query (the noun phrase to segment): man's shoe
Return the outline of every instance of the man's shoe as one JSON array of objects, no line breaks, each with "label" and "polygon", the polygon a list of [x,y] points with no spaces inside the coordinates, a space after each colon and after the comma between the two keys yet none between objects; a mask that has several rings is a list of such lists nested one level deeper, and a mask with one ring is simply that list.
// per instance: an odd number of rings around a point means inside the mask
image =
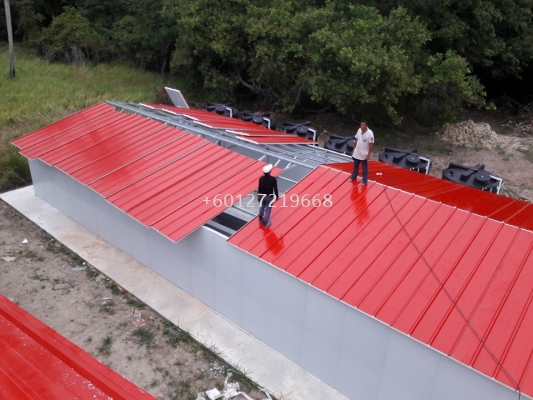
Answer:
[{"label": "man's shoe", "polygon": [[362,186],[366,186],[368,184],[363,182],[362,182],[358,185]]},{"label": "man's shoe", "polygon": [[264,224],[264,228],[267,228],[271,226],[272,224],[271,220],[270,222],[269,220],[268,222],[265,226]]}]

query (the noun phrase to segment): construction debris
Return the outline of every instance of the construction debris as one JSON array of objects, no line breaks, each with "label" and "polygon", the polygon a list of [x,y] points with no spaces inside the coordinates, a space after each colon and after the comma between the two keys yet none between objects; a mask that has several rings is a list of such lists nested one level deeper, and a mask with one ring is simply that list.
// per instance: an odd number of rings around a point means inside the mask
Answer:
[{"label": "construction debris", "polygon": [[[229,371],[224,383],[224,388],[221,393],[217,388],[214,388],[205,392],[198,393],[196,400],[229,400],[234,398],[240,396],[246,400],[254,400],[245,393],[240,391],[240,386],[238,382],[229,382],[228,380],[233,374]],[[272,400],[270,396],[267,392],[263,390],[267,395],[268,399]],[[207,398],[204,396],[207,395]]]},{"label": "construction debris", "polygon": [[132,318],[132,325],[134,326],[141,327],[146,325],[145,321],[143,320],[141,315],[141,311],[136,309]]}]

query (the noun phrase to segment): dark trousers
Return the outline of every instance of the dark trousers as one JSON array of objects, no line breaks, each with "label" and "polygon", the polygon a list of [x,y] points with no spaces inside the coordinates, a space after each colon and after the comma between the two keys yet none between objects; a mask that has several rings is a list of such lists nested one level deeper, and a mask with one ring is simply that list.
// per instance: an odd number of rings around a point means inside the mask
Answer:
[{"label": "dark trousers", "polygon": [[270,217],[272,209],[270,205],[274,198],[273,196],[264,196],[260,202],[259,219],[262,220],[264,226],[266,227],[268,224]]},{"label": "dark trousers", "polygon": [[366,159],[364,160],[360,160],[353,157],[352,158],[354,162],[354,168],[352,174],[350,178],[351,180],[355,180],[357,177],[359,170],[359,165],[362,164],[362,183],[367,184],[368,178],[368,163]]}]

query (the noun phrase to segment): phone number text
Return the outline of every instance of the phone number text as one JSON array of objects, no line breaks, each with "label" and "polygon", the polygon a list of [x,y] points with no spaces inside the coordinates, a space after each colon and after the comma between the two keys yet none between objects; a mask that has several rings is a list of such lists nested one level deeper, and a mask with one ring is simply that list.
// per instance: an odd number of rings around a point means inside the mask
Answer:
[{"label": "phone number text", "polygon": [[[269,203],[269,207],[291,208],[304,207],[318,207],[322,206],[328,208],[333,205],[332,194],[316,194],[312,196],[308,194],[298,195],[300,194],[292,194],[289,196],[281,196],[278,200],[275,195],[270,196],[274,199]],[[254,207],[254,202],[258,202],[256,195],[252,194],[249,194],[243,197],[239,194],[235,196],[231,194],[218,194],[211,198],[207,197],[202,201],[207,204],[212,203],[214,207],[223,207],[227,208],[233,205],[240,207]]]}]

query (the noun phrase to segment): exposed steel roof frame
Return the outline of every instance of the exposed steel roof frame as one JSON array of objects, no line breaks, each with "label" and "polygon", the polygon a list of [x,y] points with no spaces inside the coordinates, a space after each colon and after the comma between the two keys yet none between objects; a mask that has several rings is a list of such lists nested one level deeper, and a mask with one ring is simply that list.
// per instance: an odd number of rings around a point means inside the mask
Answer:
[{"label": "exposed steel roof frame", "polygon": [[[311,145],[293,144],[275,144],[261,145],[249,142],[246,142],[236,138],[237,135],[228,131],[206,126],[206,129],[201,128],[199,123],[186,116],[176,115],[172,112],[167,112],[162,109],[157,109],[143,104],[127,103],[108,101],[107,103],[121,109],[131,112],[186,130],[203,137],[217,144],[245,155],[250,156],[248,152],[240,152],[245,149],[290,163],[313,169],[322,164],[327,163],[346,162],[350,160],[349,156],[344,155]],[[269,159],[272,164],[275,164]]]},{"label": "exposed steel roof frame", "polygon": [[[279,188],[281,192],[286,192],[301,179],[310,173],[318,166],[324,163],[349,162],[351,157],[314,146],[302,144],[258,144],[238,139],[236,134],[223,129],[214,128],[202,123],[196,122],[194,116],[179,115],[170,110],[155,108],[147,104],[125,103],[111,101],[106,102],[119,109],[134,113],[192,133],[222,147],[251,158],[273,164],[284,171],[278,175],[279,181]],[[250,215],[250,210],[234,204],[233,208]],[[225,119],[229,117],[220,117]]]}]

